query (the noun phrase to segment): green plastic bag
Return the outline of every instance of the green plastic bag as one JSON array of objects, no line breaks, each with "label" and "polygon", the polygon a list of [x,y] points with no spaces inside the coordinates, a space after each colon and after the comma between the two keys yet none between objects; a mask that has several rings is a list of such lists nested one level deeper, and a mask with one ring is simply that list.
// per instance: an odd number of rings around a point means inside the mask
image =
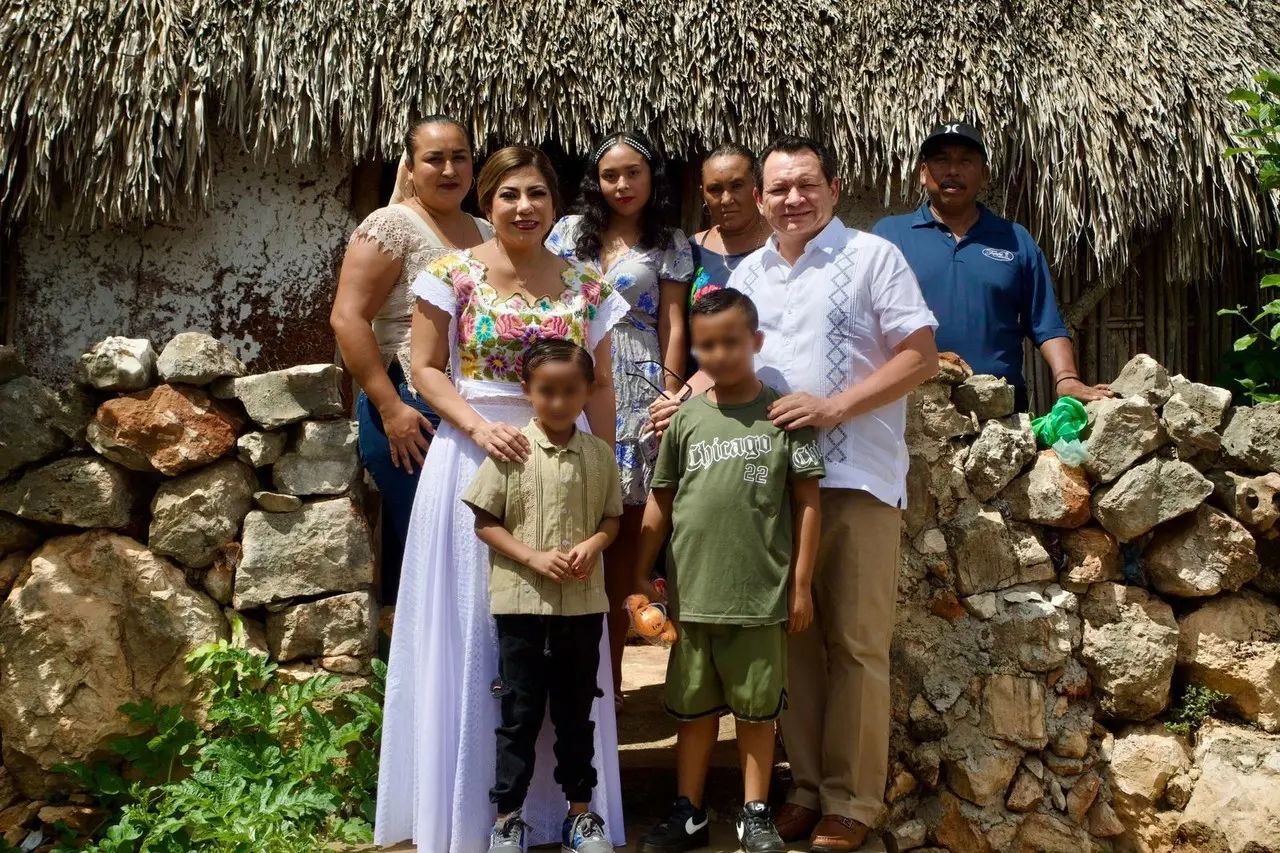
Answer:
[{"label": "green plastic bag", "polygon": [[1088,422],[1087,413],[1083,404],[1072,397],[1064,397],[1059,399],[1048,413],[1032,421],[1032,429],[1041,448],[1052,448],[1065,464],[1078,466],[1083,463],[1087,455],[1085,445],[1078,439]]}]

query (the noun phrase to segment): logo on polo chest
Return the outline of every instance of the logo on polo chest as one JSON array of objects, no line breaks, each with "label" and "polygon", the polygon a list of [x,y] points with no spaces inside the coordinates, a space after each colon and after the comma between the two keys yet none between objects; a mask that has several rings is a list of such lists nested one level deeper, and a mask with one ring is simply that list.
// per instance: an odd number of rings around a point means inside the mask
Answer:
[{"label": "logo on polo chest", "polygon": [[1013,251],[989,247],[983,249],[984,256],[994,260],[1008,263],[1013,261],[1016,256]]}]

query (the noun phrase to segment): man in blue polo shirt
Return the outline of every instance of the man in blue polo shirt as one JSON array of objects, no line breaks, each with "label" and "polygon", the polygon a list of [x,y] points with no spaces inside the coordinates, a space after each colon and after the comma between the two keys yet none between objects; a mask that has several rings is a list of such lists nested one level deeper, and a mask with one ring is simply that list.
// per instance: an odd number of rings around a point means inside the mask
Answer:
[{"label": "man in blue polo shirt", "polygon": [[882,219],[872,231],[898,246],[918,279],[923,295],[939,324],[936,334],[938,350],[956,352],[978,373],[1002,376],[1016,388],[1019,412],[1027,408],[1026,384],[1023,374],[1023,339],[1030,337],[1051,367],[1056,396],[1071,396],[1086,402],[1112,395],[1106,387],[1085,385],[1076,367],[1070,336],[1059,312],[1045,255],[1025,228],[991,212],[976,200],[987,186],[990,175],[985,145],[976,128],[959,121],[935,127],[921,147],[920,183],[930,197],[913,213]]}]

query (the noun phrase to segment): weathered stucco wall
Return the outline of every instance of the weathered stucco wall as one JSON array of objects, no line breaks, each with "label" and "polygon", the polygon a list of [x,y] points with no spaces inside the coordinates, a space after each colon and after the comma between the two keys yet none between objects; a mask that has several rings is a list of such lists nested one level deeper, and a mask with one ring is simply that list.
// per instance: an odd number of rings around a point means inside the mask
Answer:
[{"label": "weathered stucco wall", "polygon": [[17,347],[34,373],[49,378],[65,376],[73,360],[95,342],[111,334],[150,338],[158,344],[187,329],[207,330],[228,344],[256,371],[333,359],[335,345],[326,320],[340,259],[353,223],[349,210],[351,168],[338,157],[320,165],[295,167],[282,159],[263,164],[240,152],[238,144],[224,139],[219,144],[214,191],[208,217],[181,223],[63,235],[57,228],[30,229],[22,235],[19,246]]}]

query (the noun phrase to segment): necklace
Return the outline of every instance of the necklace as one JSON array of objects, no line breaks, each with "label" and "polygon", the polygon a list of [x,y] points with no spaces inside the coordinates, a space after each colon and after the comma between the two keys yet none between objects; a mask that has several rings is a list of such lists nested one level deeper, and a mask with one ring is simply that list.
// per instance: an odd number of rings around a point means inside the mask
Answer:
[{"label": "necklace", "polygon": [[[736,253],[729,253],[728,248],[724,241],[724,232],[718,224],[715,229],[720,238],[721,244],[725,249],[725,267],[731,272],[735,271],[737,267],[747,255],[751,254],[754,249],[750,249],[744,252]],[[761,237],[763,218],[757,217],[755,226],[750,233],[753,238]],[[762,244],[764,240],[760,240],[755,248]]]}]

